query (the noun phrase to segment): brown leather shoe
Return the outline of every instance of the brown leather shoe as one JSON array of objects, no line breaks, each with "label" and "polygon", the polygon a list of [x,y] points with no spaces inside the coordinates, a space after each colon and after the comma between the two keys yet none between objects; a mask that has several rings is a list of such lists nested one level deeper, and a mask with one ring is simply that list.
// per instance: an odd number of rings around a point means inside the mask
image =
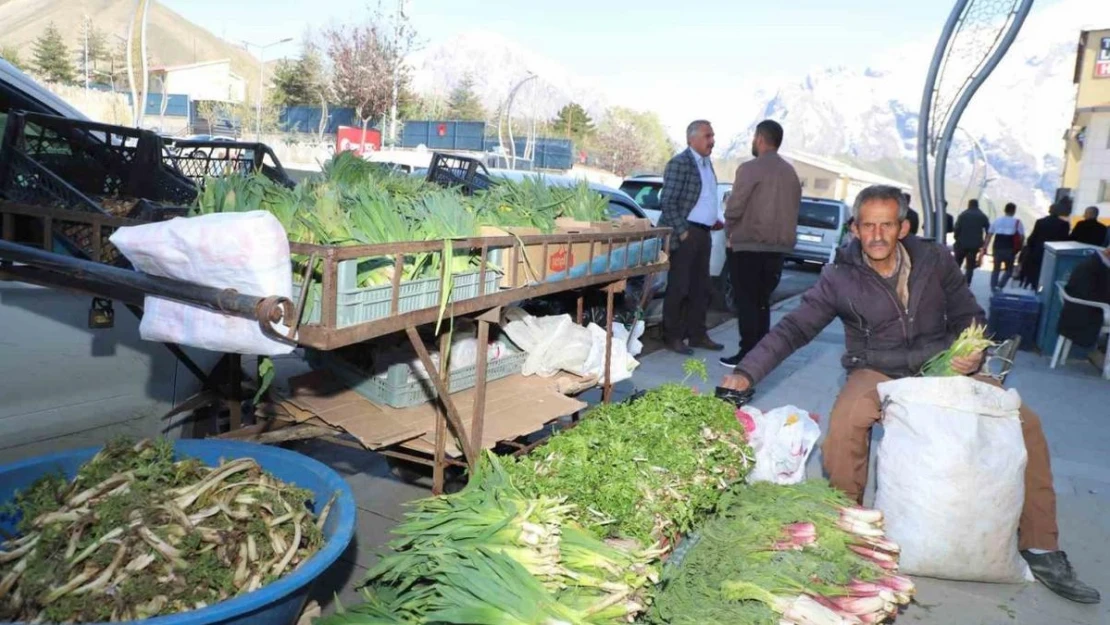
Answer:
[{"label": "brown leather shoe", "polygon": [[692,349],[686,345],[683,341],[680,340],[676,341],[666,341],[664,344],[665,349],[683,355],[691,355],[694,353]]},{"label": "brown leather shoe", "polygon": [[711,340],[708,336],[706,336],[699,339],[689,341],[689,347],[697,349],[702,349],[716,352],[724,350],[724,346]]}]

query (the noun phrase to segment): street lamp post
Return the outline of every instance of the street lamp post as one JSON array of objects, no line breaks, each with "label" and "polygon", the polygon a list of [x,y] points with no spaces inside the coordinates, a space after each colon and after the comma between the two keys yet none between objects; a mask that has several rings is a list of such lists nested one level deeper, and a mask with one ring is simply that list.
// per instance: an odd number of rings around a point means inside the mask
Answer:
[{"label": "street lamp post", "polygon": [[510,169],[515,169],[516,160],[515,141],[512,129],[512,105],[516,95],[520,88],[528,82],[539,76],[529,70],[526,77],[516,84],[512,89],[509,94],[506,106],[506,116],[508,125],[508,129],[510,148]]},{"label": "street lamp post", "polygon": [[260,73],[259,91],[257,99],[256,114],[256,141],[260,141],[261,131],[261,123],[262,103],[264,95],[264,71],[265,67],[264,54],[266,49],[274,46],[292,41],[289,37],[264,45],[255,44],[250,42],[244,41],[244,45],[249,47],[253,46],[259,49]]}]

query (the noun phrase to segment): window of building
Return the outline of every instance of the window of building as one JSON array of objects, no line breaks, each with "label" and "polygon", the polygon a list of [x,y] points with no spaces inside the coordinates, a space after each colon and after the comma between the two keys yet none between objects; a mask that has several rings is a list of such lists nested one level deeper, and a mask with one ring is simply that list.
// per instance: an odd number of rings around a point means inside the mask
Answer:
[{"label": "window of building", "polygon": [[831,180],[826,178],[816,178],[814,182],[814,186],[815,190],[820,191],[826,191],[830,189],[831,185]]},{"label": "window of building", "polygon": [[1110,203],[1110,180],[1102,180],[1099,184],[1098,203]]}]

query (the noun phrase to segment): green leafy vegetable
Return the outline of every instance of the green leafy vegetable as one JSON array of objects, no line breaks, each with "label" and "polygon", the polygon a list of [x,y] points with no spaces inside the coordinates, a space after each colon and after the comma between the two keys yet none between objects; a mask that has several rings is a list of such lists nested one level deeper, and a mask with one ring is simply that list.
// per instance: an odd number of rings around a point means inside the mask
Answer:
[{"label": "green leafy vegetable", "polygon": [[713,511],[724,489],[743,480],[752,466],[752,455],[732,406],[713,397],[697,395],[688,387],[669,385],[649,392],[635,402],[597,406],[573,429],[554,435],[545,446],[505,467],[516,486],[529,496],[563,497],[577,506],[573,517],[588,530],[609,537],[632,538],[646,545],[673,540],[679,535],[692,530],[703,517]]}]

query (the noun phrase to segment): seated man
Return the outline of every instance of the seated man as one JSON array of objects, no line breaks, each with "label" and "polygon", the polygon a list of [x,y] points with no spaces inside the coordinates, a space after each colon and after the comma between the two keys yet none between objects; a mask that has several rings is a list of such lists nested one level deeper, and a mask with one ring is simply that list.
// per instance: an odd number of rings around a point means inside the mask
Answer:
[{"label": "seated man", "polygon": [[[887,186],[872,186],[859,193],[853,207],[855,240],[838,250],[836,261],[825,268],[818,282],[803,296],[801,306],[777,324],[722,382],[722,386],[742,392],[760,381],[791,354],[814,339],[836,317],[843,322],[847,349],[842,361],[849,375],[831,413],[822,455],[831,484],[861,502],[868,475],[871,427],[882,418],[877,386],[881,381],[916,375],[927,360],[947,348],[960,333],[974,322],[985,323],[984,315],[953,259],[943,246],[908,236],[907,207],[899,189]],[[1023,405],[1020,412],[1028,459],[1025,475],[1025,501],[1019,524],[1020,550],[1036,578],[1057,594],[1081,603],[1099,603],[1099,592],[1078,580],[1065,554],[1059,550],[1055,499],[1048,447],[1037,415]],[[977,374],[984,361],[982,353],[953,361],[953,368],[967,375]]]},{"label": "seated man", "polygon": [[[1068,295],[1080,299],[1101,303],[1110,304],[1110,246],[1091,256],[1076,266],[1065,288]],[[1104,315],[1101,309],[1070,302],[1065,302],[1058,323],[1058,333],[1081,347],[1095,347],[1099,334],[1104,322]]]}]

